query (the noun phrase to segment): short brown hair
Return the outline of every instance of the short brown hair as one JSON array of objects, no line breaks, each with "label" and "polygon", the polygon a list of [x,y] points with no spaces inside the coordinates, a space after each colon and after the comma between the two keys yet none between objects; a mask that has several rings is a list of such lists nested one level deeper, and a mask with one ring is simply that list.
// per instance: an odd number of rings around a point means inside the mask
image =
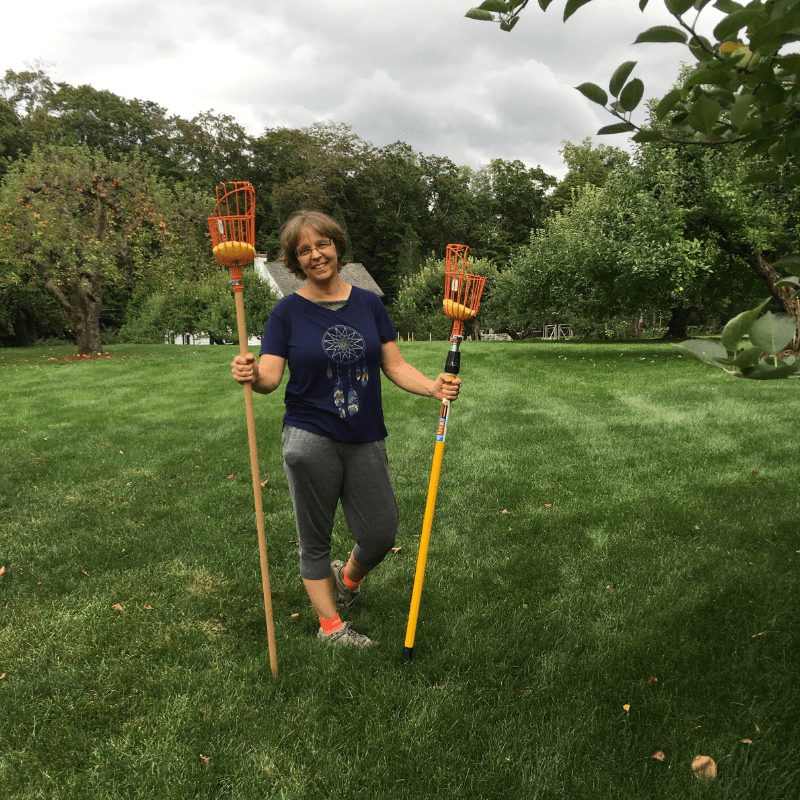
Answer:
[{"label": "short brown hair", "polygon": [[302,229],[306,227],[311,227],[321,235],[330,239],[335,243],[338,259],[339,270],[348,263],[344,258],[347,248],[347,240],[345,232],[335,220],[322,212],[301,210],[296,212],[285,222],[280,231],[281,252],[279,258],[291,272],[299,277],[306,277],[295,254]]}]

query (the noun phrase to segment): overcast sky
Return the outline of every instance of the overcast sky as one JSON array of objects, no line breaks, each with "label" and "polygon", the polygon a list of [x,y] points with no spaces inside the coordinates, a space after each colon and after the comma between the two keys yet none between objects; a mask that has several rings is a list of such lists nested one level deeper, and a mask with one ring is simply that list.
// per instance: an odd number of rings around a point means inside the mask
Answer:
[{"label": "overcast sky", "polygon": [[128,99],[152,100],[186,119],[208,110],[231,115],[254,136],[274,127],[302,127],[325,120],[348,123],[358,136],[379,146],[402,140],[426,155],[446,156],[456,163],[477,168],[494,158],[517,159],[561,177],[565,170],[558,152],[564,139],[576,143],[591,135],[597,143],[627,146],[623,136],[593,137],[598,128],[615,120],[572,88],[587,80],[606,86],[615,68],[626,59],[639,61],[633,75],[645,81],[645,98],[664,95],[676,78],[679,61],[688,54],[681,44],[630,45],[641,30],[670,21],[659,0],[642,14],[636,0],[595,0],[563,23],[563,0],[555,0],[546,14],[531,0],[512,34],[501,32],[497,24],[467,20],[463,13],[481,0],[247,0],[229,3],[206,0],[40,0],[35,3],[14,2],[2,12],[5,35],[0,58],[1,71],[41,64],[55,81],[106,89]]}]

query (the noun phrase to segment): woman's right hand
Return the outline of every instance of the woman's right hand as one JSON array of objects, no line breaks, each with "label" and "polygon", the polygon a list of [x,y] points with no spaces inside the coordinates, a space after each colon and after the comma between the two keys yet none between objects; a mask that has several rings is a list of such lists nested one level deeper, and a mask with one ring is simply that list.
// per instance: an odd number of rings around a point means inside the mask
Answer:
[{"label": "woman's right hand", "polygon": [[237,355],[234,359],[231,365],[234,380],[243,385],[247,383],[255,383],[258,379],[258,362],[255,356],[251,352],[244,355]]}]

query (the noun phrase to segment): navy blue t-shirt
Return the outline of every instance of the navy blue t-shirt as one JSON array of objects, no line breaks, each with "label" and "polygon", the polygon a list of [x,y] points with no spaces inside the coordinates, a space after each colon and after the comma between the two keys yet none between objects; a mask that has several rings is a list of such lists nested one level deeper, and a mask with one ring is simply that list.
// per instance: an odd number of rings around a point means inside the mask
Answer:
[{"label": "navy blue t-shirt", "polygon": [[380,371],[383,343],[396,340],[396,332],[380,299],[375,293],[352,286],[349,298],[342,307],[334,311],[294,293],[280,300],[269,315],[259,354],[270,354],[287,359],[290,375],[285,394],[286,412],[283,423],[339,441],[362,442],[379,440],[386,437],[381,398]]}]

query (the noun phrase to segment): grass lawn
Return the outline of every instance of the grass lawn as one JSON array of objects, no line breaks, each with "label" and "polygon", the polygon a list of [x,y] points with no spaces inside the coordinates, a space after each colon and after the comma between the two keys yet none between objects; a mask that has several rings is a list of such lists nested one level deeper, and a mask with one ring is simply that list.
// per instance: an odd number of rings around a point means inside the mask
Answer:
[{"label": "grass lawn", "polygon": [[[0,795],[9,800],[345,798],[566,798],[734,798],[787,800],[800,797],[800,551],[796,420],[800,406],[797,381],[739,381],[684,359],[663,343],[463,343],[463,397],[453,406],[412,665],[400,665],[439,406],[385,385],[389,456],[401,513],[400,549],[367,579],[362,604],[344,615],[382,645],[367,652],[329,648],[315,638],[317,624],[299,579],[293,518],[280,456],[281,392],[255,400],[279,665],[279,678],[270,676],[242,392],[228,376],[234,347],[111,346],[107,358],[74,360],[67,349],[0,350],[0,571]],[[405,357],[430,375],[443,369],[448,343],[403,343]],[[705,784],[692,775],[691,762],[699,753],[715,759],[719,777]],[[333,555],[344,559],[351,545],[342,519],[337,520]]]}]

